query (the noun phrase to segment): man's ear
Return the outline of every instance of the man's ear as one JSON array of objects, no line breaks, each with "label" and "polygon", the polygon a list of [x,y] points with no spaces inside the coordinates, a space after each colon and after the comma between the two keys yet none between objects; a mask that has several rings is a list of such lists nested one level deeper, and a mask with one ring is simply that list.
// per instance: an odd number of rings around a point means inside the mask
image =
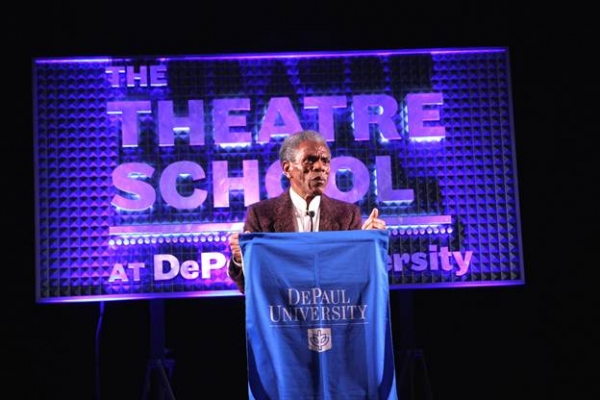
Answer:
[{"label": "man's ear", "polygon": [[286,160],[287,161],[283,161],[281,167],[282,165],[282,170],[284,174],[287,178],[290,178],[290,162]]}]

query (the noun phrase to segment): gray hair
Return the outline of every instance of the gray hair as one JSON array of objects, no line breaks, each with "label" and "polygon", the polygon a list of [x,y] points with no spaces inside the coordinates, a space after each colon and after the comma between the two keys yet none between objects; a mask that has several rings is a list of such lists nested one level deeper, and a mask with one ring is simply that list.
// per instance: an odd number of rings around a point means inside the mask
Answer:
[{"label": "gray hair", "polygon": [[323,145],[328,148],[329,147],[325,139],[319,132],[311,130],[305,130],[290,135],[286,137],[281,146],[279,153],[280,162],[288,161],[292,162],[296,161],[296,155],[298,146],[303,142],[308,141],[316,142]]}]

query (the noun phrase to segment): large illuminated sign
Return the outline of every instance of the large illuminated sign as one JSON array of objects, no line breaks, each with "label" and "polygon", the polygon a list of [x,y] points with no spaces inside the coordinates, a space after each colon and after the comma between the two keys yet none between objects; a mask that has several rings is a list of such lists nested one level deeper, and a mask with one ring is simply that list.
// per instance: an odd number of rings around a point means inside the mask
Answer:
[{"label": "large illuminated sign", "polygon": [[508,52],[505,48],[466,49],[152,57],[36,59],[34,63],[36,191],[37,297],[39,302],[91,301],[148,298],[239,295],[225,271],[229,257],[228,234],[242,229],[246,206],[287,190],[278,161],[279,146],[286,135],[304,129],[319,130],[327,139],[332,151],[332,172],[327,194],[360,205],[365,217],[377,206],[390,231],[389,275],[391,288],[424,288],[524,284],[520,232]]}]

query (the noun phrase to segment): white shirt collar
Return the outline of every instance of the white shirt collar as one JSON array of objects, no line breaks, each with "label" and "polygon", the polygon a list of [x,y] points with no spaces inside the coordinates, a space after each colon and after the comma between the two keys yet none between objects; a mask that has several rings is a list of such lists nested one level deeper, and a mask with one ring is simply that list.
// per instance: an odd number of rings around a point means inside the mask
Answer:
[{"label": "white shirt collar", "polygon": [[[316,196],[310,203],[307,210],[307,202],[290,187],[290,196],[295,210],[296,222],[298,231],[305,232],[310,230],[309,226],[312,221],[313,231],[318,231],[319,217],[319,211],[321,196]],[[308,217],[307,211],[314,211],[314,217]]]},{"label": "white shirt collar", "polygon": [[290,187],[290,196],[293,203],[296,209],[303,215],[308,211],[313,211],[317,214],[320,206],[321,196],[317,196],[312,200],[308,206],[305,200]]}]

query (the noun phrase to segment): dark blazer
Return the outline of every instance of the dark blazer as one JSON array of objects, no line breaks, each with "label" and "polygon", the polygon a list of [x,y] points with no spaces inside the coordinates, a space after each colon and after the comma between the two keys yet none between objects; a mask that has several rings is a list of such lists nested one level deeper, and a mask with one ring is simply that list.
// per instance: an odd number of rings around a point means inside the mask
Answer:
[{"label": "dark blazer", "polygon": [[[278,197],[260,201],[251,205],[247,209],[243,232],[296,232],[296,223],[293,204],[288,189]],[[361,211],[358,205],[349,203],[323,195],[321,195],[319,222],[319,231],[361,230],[362,226],[362,218]],[[242,270],[230,261],[228,268],[229,275],[243,294],[244,291],[244,276]]]}]

